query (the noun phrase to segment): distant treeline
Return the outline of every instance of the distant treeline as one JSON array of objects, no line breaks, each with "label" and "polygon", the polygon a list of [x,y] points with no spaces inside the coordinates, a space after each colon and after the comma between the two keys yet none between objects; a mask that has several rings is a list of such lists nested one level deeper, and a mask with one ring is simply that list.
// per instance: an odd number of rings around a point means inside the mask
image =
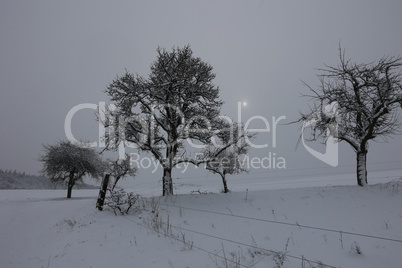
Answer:
[{"label": "distant treeline", "polygon": [[19,177],[23,177],[27,175],[26,174],[25,172],[19,172],[16,170],[12,171],[10,170],[6,170],[0,169],[0,174],[11,174]]},{"label": "distant treeline", "polygon": [[[48,178],[43,176],[29,175],[24,172],[18,172],[17,170],[11,171],[13,170],[6,170],[0,169],[0,189],[67,189],[66,185],[59,184],[55,185]],[[98,186],[89,185],[84,183],[76,186],[85,189],[97,189]]]}]

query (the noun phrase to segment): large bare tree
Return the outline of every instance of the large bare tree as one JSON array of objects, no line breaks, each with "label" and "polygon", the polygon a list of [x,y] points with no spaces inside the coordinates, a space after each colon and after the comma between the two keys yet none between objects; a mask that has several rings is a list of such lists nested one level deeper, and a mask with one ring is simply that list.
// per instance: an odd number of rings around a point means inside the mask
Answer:
[{"label": "large bare tree", "polygon": [[[398,57],[383,57],[379,61],[370,63],[355,63],[350,60],[346,60],[344,51],[339,48],[340,65],[333,67],[326,65],[324,69],[318,69],[323,73],[319,75],[320,86],[316,89],[306,84],[312,94],[308,95],[314,103],[309,112],[301,115],[299,122],[307,122],[313,119],[315,123],[312,127],[312,140],[316,140],[321,137],[327,137],[328,131],[338,142],[343,141],[349,144],[356,153],[357,169],[357,184],[363,186],[367,184],[367,173],[366,162],[369,145],[369,141],[375,141],[381,138],[385,139],[390,135],[396,134],[399,124],[398,117],[400,108],[402,104],[402,78],[401,73],[402,59]],[[325,107],[336,107],[336,113],[329,116],[325,111]]]},{"label": "large bare tree", "polygon": [[[116,78],[105,91],[117,108],[109,111],[107,118],[114,118],[114,120],[105,120],[106,128],[123,129],[117,134],[113,131],[105,141],[109,150],[124,141],[132,142],[140,151],[150,152],[163,168],[162,184],[164,196],[173,194],[172,169],[180,163],[189,162],[198,165],[207,159],[199,159],[187,151],[189,147],[198,148],[211,143],[211,139],[224,125],[225,118],[220,117],[220,108],[223,102],[219,98],[219,88],[212,83],[215,76],[211,65],[194,56],[189,45],[182,48],[173,48],[171,52],[161,48],[157,48],[157,60],[151,64],[151,72],[147,78],[127,72],[124,76]],[[220,150],[225,150],[224,146]]]}]

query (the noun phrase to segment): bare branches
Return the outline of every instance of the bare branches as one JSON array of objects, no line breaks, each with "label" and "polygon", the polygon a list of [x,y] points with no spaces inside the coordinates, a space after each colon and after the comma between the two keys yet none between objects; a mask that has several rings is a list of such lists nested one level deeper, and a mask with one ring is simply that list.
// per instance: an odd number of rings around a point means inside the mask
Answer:
[{"label": "bare branches", "polygon": [[134,177],[137,171],[137,168],[133,167],[131,167],[131,160],[130,155],[126,154],[125,159],[119,160],[120,159],[114,160],[112,160],[108,159],[106,168],[109,174],[114,178],[114,182],[112,186],[112,191],[113,191],[119,180],[125,177],[126,176],[130,176]]},{"label": "bare branches", "polygon": [[190,45],[182,48],[174,47],[171,52],[159,47],[157,51],[157,59],[150,65],[151,72],[147,78],[127,73],[123,77],[118,77],[107,87],[106,92],[115,106],[114,110],[109,109],[107,118],[113,118],[104,125],[117,134],[105,139],[105,143],[109,149],[116,149],[119,144],[124,141],[131,142],[139,150],[150,152],[160,162],[164,169],[163,178],[171,176],[171,169],[180,162],[176,160],[178,155],[182,155],[182,160],[190,158],[184,155],[185,140],[202,144],[208,144],[214,133],[221,126],[211,123],[220,115],[220,108],[223,102],[219,98],[219,88],[211,82],[215,77],[212,66],[193,55]]},{"label": "bare branches", "polygon": [[41,172],[45,175],[48,176],[53,183],[65,183],[68,179],[68,193],[67,197],[71,198],[71,190],[74,185],[82,180],[83,176],[87,174],[96,179],[104,172],[104,164],[99,155],[95,150],[88,148],[84,148],[65,141],[60,141],[55,145],[44,145],[45,153],[38,158],[43,164],[43,168]]},{"label": "bare branches", "polygon": [[[313,104],[308,113],[302,114],[298,122],[303,122],[303,127],[308,121],[312,131],[310,141],[328,137],[327,133],[336,125],[336,130],[330,133],[339,141],[344,141],[351,145],[357,154],[357,170],[358,184],[362,186],[367,183],[366,156],[368,149],[368,141],[380,138],[384,139],[389,135],[396,134],[400,125],[398,117],[398,108],[402,106],[402,78],[401,73],[402,57],[383,57],[377,62],[357,64],[345,59],[345,53],[339,48],[340,64],[336,67],[325,65],[325,69],[319,69],[322,73],[318,76],[321,83],[319,88],[315,89],[304,83],[313,94],[308,95]],[[336,113],[328,116],[325,109],[334,103],[337,107]]]},{"label": "bare branches", "polygon": [[[302,121],[310,118],[317,113],[321,114],[324,107],[330,103],[337,102],[339,107],[339,111],[337,121],[339,125],[338,134],[339,140],[344,140],[351,144],[352,139],[364,143],[374,138],[391,134],[399,127],[396,110],[397,106],[400,106],[402,102],[402,92],[400,67],[402,66],[402,59],[399,57],[385,57],[376,62],[365,64],[357,64],[345,59],[345,54],[340,50],[340,59],[341,63],[336,67],[332,67],[327,65],[325,69],[319,69],[323,72],[319,76],[321,83],[321,88],[315,89],[304,83],[314,95],[307,95],[314,101],[314,105],[310,112],[301,116]],[[323,135],[327,118],[323,117],[313,129],[314,134],[313,139]]]}]

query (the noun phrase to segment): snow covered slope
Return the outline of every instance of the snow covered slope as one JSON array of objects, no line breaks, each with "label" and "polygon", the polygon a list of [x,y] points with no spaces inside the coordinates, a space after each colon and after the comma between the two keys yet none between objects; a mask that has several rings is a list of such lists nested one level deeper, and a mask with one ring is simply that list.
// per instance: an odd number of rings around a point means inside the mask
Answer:
[{"label": "snow covered slope", "polygon": [[337,186],[234,192],[227,194],[207,194],[177,195],[169,198],[161,197],[146,198],[138,202],[139,210],[123,216],[115,216],[111,210],[97,211],[95,207],[97,190],[75,190],[71,201],[64,198],[65,190],[0,190],[0,267],[204,267],[365,267],[402,267],[402,181],[396,180],[391,182],[369,186],[365,188],[354,186]]}]

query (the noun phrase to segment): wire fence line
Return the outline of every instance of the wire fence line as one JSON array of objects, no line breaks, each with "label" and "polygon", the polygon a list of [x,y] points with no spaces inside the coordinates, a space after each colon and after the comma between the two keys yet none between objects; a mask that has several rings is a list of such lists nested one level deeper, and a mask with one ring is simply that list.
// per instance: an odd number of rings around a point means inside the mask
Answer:
[{"label": "wire fence line", "polygon": [[[281,252],[276,251],[267,249],[253,245],[252,245],[245,243],[236,241],[229,239],[223,238],[216,236],[192,230],[182,227],[180,227],[180,229],[186,231],[194,233],[212,238],[240,245],[245,246],[263,251],[265,251],[274,254],[281,254]],[[311,263],[320,264],[327,267],[336,267],[334,266],[324,264],[321,262],[309,260],[303,257],[296,256],[286,253],[286,257],[288,257],[296,259],[303,261],[307,261]]]},{"label": "wire fence line", "polygon": [[[222,241],[229,242],[235,244],[252,248],[267,252],[273,254],[283,254],[283,252],[271,250],[241,242],[212,235],[182,227],[176,226],[170,223],[169,222],[169,226],[173,227],[178,230],[182,230],[200,235],[207,237],[216,239]],[[156,229],[124,216],[123,218],[155,232],[161,235],[167,236],[179,242],[185,243],[187,242],[177,237],[172,234],[168,235]],[[207,250],[198,246],[193,245],[191,246],[195,248],[205,252],[219,258],[225,260],[223,261],[228,261],[242,267],[249,268],[253,266],[257,263],[261,261],[262,259],[255,263],[249,266],[246,266],[235,261],[225,258],[216,253]],[[336,266],[328,265],[321,262],[308,259],[303,256],[300,257],[289,254],[286,251],[286,257],[296,259],[300,261],[305,262],[316,264],[325,267],[336,268]],[[165,225],[168,223],[161,223]]]},{"label": "wire fence line", "polygon": [[[195,245],[192,245],[192,247],[216,257],[235,264],[245,268],[251,268],[248,266],[246,266],[229,259],[227,259],[223,257],[218,254],[207,250],[203,248],[199,247]],[[148,229],[155,232],[160,235],[167,235],[162,232],[151,227],[136,221],[125,216],[121,218],[123,218],[140,226]],[[168,237],[177,241],[185,244],[187,242],[173,235],[169,235]],[[175,226],[173,226],[176,228],[179,228]]]},{"label": "wire fence line", "polygon": [[171,207],[179,208],[180,209],[191,210],[199,212],[208,213],[218,215],[245,219],[263,222],[291,226],[301,228],[311,229],[329,232],[346,234],[356,236],[375,239],[389,241],[393,242],[402,243],[402,239],[396,239],[365,234],[352,232],[348,231],[336,230],[328,228],[319,227],[300,224],[298,222],[294,223],[284,222],[280,221],[263,219],[259,218],[244,216],[242,215],[230,214],[222,212],[211,211],[200,209],[192,208],[181,206],[172,205],[160,203],[160,205]]}]

